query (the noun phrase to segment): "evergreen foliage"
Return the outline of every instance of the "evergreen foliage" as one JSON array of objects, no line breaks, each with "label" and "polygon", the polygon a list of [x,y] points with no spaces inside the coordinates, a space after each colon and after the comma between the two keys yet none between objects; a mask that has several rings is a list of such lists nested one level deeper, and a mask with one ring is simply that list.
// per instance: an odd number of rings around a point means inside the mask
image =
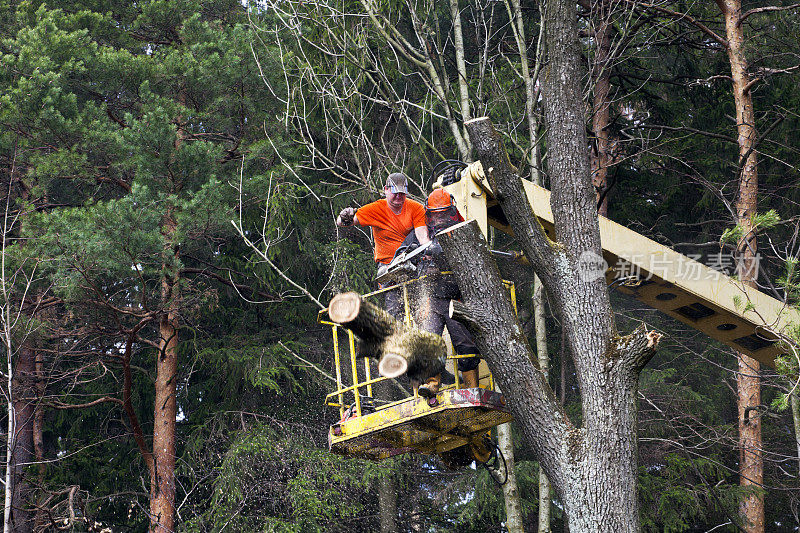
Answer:
[{"label": "evergreen foliage", "polygon": [[[159,316],[175,307],[180,318],[177,384],[177,505],[179,531],[379,531],[378,481],[388,475],[396,482],[400,530],[504,531],[503,494],[483,469],[449,472],[436,459],[412,457],[374,463],[330,455],[326,447],[327,428],[339,415],[323,405],[333,364],[329,329],[316,323],[318,309],[287,277],[324,303],[336,292],[374,290],[370,235],[334,229],[333,219],[341,208],[374,200],[387,171],[406,169],[418,197],[429,191],[432,165],[444,157],[458,157],[459,143],[446,118],[459,106],[449,6],[440,2],[414,12],[403,2],[372,2],[398,33],[441,53],[435,65],[449,74],[444,98],[434,97],[427,72],[394,51],[356,3],[344,2],[340,19],[313,2],[261,4],[229,0],[63,1],[0,1],[0,183],[15,221],[3,252],[9,269],[20,267],[35,280],[28,292],[17,290],[3,303],[21,308],[36,327],[44,464],[27,469],[32,488],[26,498],[41,530],[69,517],[68,490],[78,486],[72,510],[87,522],[69,524],[77,532],[95,521],[116,531],[147,531],[150,483],[145,456],[137,443],[133,413],[148,447],[152,443]],[[717,79],[728,68],[724,50],[684,29],[675,20],[641,18],[642,31],[624,32],[626,54],[611,69],[617,91],[612,128],[622,153],[610,199],[610,218],[687,253],[728,252],[743,234],[728,212],[738,171],[730,85]],[[640,465],[641,525],[647,531],[735,530],[738,487],[730,352],[656,313],[645,314],[620,297],[619,329],[642,319],[670,336],[641,378]],[[796,62],[797,8],[782,16],[754,15],[753,68],[767,80],[754,91],[764,139],[759,149],[763,196],[754,224],[759,227],[764,273],[793,306],[798,300],[796,233],[800,124]],[[525,96],[519,80],[519,61],[506,8],[470,2],[463,14],[470,89],[475,96],[473,117],[487,113],[502,130],[521,169],[529,134],[520,120]],[[787,393],[797,378],[797,361],[787,356],[765,392],[766,490],[771,531],[798,523],[797,461]],[[549,315],[553,389],[562,393],[573,422],[580,423],[581,409],[569,356],[562,351],[558,319]],[[517,467],[527,531],[536,528],[538,464],[519,447]],[[519,288],[520,315],[530,318],[530,275],[514,267],[503,267]],[[539,7],[523,1],[531,54],[538,38]],[[281,272],[261,260],[234,230],[232,219]],[[718,22],[713,5],[691,5],[694,18]],[[176,279],[179,297],[164,298],[163,280]],[[130,373],[130,414],[124,407],[127,369]],[[564,525],[555,494],[554,530]]]}]

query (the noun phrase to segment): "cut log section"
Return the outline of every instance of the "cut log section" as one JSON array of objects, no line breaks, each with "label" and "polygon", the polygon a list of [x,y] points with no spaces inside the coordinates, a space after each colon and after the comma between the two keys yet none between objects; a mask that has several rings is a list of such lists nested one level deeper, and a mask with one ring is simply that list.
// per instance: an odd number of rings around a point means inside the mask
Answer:
[{"label": "cut log section", "polygon": [[360,339],[359,348],[360,355],[379,359],[378,371],[382,376],[395,377],[407,372],[411,379],[423,381],[443,371],[446,354],[446,345],[441,336],[408,327],[395,319],[388,312],[365,300],[356,292],[336,294],[329,304],[328,313],[331,321],[349,329]]}]

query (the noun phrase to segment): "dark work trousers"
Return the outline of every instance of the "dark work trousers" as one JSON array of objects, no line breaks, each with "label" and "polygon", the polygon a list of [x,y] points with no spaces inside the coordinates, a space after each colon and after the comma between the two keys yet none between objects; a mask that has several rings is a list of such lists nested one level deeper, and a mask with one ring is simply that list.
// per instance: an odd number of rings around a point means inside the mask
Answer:
[{"label": "dark work trousers", "polygon": [[436,334],[441,335],[446,325],[457,354],[462,355],[475,354],[477,357],[462,358],[458,359],[458,370],[462,372],[476,369],[480,363],[479,351],[471,334],[463,324],[449,317],[449,311],[450,299],[433,296],[429,296],[426,302],[418,302],[417,319],[422,330]]},{"label": "dark work trousers", "polygon": [[[385,301],[385,310],[399,322],[404,322],[405,314],[402,291],[399,287],[388,291],[384,293]],[[378,284],[379,290],[390,285],[388,284]]]}]

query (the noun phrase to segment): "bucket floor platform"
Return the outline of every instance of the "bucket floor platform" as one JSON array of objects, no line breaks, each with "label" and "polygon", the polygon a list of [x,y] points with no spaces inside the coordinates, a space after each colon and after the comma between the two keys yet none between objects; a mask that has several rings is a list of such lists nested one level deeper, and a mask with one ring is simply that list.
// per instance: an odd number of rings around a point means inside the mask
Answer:
[{"label": "bucket floor platform", "polygon": [[481,388],[451,389],[439,392],[432,407],[425,398],[414,397],[368,414],[349,418],[332,425],[329,432],[329,449],[335,453],[377,460],[408,452],[435,454],[444,452],[466,444],[474,437],[484,433],[490,428],[513,419],[502,394]]}]

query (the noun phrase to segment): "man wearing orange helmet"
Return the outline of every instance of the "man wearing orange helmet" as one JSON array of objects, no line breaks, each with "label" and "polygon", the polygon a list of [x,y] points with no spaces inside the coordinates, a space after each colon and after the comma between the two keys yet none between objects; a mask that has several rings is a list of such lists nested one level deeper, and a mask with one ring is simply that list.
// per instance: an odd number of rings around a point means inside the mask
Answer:
[{"label": "man wearing orange helmet", "polygon": [[[455,224],[464,220],[458,211],[453,198],[446,190],[439,188],[431,193],[425,202],[426,220],[429,235],[434,242],[428,251],[432,259],[426,271],[419,274],[430,274],[432,279],[428,286],[427,298],[420,298],[417,304],[417,317],[423,330],[440,335],[446,325],[457,355],[473,355],[473,357],[458,358],[458,370],[462,373],[464,389],[478,387],[478,376],[479,354],[474,339],[465,326],[448,315],[451,300],[460,299],[461,295],[457,285],[450,275],[439,275],[441,271],[450,270],[435,238],[437,233]],[[434,378],[419,388],[421,394],[438,391],[440,380]]]}]

